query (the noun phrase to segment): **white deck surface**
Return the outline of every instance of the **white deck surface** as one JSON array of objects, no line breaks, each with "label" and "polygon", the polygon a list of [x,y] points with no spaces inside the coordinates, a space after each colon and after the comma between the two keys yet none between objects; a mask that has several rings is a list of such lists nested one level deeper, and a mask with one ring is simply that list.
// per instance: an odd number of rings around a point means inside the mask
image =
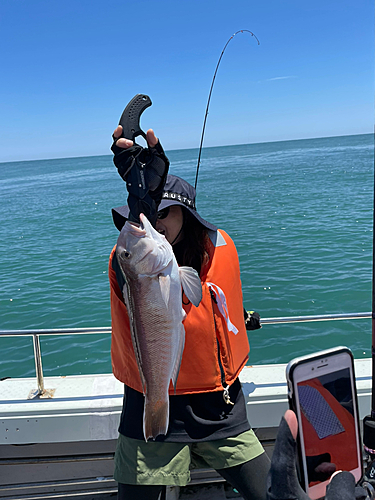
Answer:
[{"label": "white deck surface", "polygon": [[[0,382],[0,444],[18,444],[108,440],[117,438],[117,430],[122,407],[123,385],[111,375],[53,377],[45,378],[45,389],[55,389],[54,398],[27,400],[30,391],[36,388],[36,380],[32,378],[22,379],[8,379]],[[260,365],[245,367],[240,377],[246,399],[248,415],[253,428],[278,427],[282,415],[288,407],[287,398],[287,387],[285,379],[285,365]],[[361,419],[371,411],[371,359],[355,360],[358,395]]]}]

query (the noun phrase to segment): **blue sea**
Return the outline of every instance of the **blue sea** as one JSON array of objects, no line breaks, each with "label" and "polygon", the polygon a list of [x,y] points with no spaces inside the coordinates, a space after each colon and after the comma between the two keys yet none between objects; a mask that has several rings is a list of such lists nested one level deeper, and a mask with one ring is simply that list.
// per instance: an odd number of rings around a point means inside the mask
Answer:
[{"label": "blue sea", "polygon": [[[263,318],[286,316],[363,312],[371,311],[373,171],[373,135],[361,135],[208,148],[203,151],[197,191],[197,207],[201,215],[229,233],[236,243],[240,260],[245,308],[259,312]],[[103,156],[0,163],[0,329],[30,329],[110,326],[108,256],[119,235],[111,220],[111,208],[126,203],[126,189],[109,155]],[[250,364],[284,363],[296,356],[338,345],[348,345],[358,359],[371,356],[371,320],[357,320],[281,325],[264,325],[262,329],[250,333]],[[109,334],[41,338],[45,376],[111,372]],[[0,338],[0,378],[35,375],[31,338]],[[191,149],[167,152],[171,162],[171,172],[194,184],[198,150]]]}]

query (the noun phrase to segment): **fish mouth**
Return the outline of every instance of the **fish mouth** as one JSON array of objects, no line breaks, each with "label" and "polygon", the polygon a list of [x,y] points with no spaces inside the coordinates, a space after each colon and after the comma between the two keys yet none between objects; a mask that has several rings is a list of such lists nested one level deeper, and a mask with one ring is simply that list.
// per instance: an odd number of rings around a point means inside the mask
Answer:
[{"label": "fish mouth", "polygon": [[153,233],[157,232],[145,215],[142,212],[140,215],[140,225],[142,229],[144,232],[152,237]]},{"label": "fish mouth", "polygon": [[146,235],[146,230],[143,224],[141,224],[131,221],[127,221],[126,223],[128,232],[137,237],[142,237]]},{"label": "fish mouth", "polygon": [[[160,245],[160,244],[164,244],[164,240],[166,239],[166,233],[165,229],[161,228],[157,229],[154,227],[143,213],[141,213],[140,216],[140,224],[142,229],[143,229],[146,236],[149,236]],[[160,235],[163,238],[159,238]]]}]

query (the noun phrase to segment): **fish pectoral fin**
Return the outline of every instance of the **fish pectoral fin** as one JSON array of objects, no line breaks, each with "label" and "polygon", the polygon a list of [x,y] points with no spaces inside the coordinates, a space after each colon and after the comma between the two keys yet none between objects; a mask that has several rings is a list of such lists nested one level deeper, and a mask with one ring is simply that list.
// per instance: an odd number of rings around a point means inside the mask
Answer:
[{"label": "fish pectoral fin", "polygon": [[198,307],[199,304],[202,298],[202,287],[200,279],[197,271],[190,267],[185,266],[181,266],[179,269],[179,273],[180,279],[184,292],[186,296],[194,306]]},{"label": "fish pectoral fin", "polygon": [[160,274],[159,277],[159,283],[160,287],[161,295],[165,304],[167,308],[168,306],[170,294],[170,276],[168,275],[164,275]]}]

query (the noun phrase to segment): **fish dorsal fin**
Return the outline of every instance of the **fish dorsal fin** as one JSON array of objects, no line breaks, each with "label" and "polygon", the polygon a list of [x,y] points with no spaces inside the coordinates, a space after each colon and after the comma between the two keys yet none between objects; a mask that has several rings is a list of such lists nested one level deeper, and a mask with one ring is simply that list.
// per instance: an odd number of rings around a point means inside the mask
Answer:
[{"label": "fish dorsal fin", "polygon": [[167,308],[168,306],[170,294],[170,275],[166,275],[160,274],[159,277],[159,283],[160,287],[161,295],[166,306]]},{"label": "fish dorsal fin", "polygon": [[179,273],[180,279],[184,292],[186,296],[194,306],[198,307],[199,304],[202,298],[202,287],[200,279],[197,271],[190,267],[185,266],[181,266],[179,269]]}]

